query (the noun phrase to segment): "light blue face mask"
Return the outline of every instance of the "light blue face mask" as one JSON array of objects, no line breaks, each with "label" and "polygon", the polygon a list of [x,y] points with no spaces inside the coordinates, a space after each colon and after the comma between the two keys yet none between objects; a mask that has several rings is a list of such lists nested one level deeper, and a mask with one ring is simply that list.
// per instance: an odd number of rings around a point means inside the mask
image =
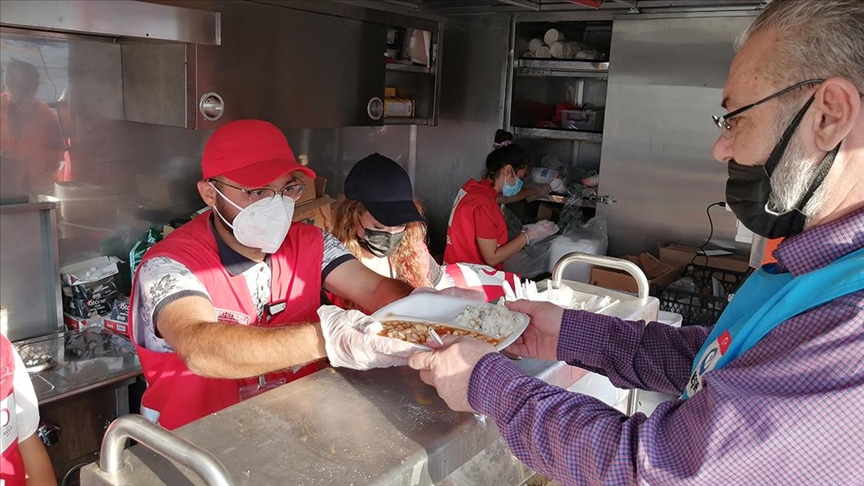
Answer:
[{"label": "light blue face mask", "polygon": [[510,197],[514,196],[520,192],[523,186],[523,182],[521,178],[516,177],[514,184],[508,184],[505,177],[504,184],[502,190],[502,194],[506,197]]}]

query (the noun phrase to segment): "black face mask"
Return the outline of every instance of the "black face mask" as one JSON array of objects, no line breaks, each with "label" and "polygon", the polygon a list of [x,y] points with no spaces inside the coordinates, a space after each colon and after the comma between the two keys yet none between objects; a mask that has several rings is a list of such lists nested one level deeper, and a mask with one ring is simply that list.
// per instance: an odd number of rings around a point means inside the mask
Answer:
[{"label": "black face mask", "polygon": [[405,234],[405,230],[395,233],[391,233],[384,231],[369,229],[364,227],[365,235],[358,243],[362,246],[374,256],[380,258],[388,257],[397,249]]},{"label": "black face mask", "polygon": [[822,183],[830,169],[839,150],[839,145],[830,151],[820,163],[816,174],[807,191],[792,210],[781,214],[771,211],[768,205],[771,192],[771,175],[782,158],[794,133],[814,99],[812,96],[791,122],[772,151],[764,165],[748,166],[729,161],[728,166],[728,178],[726,188],[726,202],[739,221],[753,233],[768,238],[783,238],[793,236],[803,231],[807,219],[802,210]]}]

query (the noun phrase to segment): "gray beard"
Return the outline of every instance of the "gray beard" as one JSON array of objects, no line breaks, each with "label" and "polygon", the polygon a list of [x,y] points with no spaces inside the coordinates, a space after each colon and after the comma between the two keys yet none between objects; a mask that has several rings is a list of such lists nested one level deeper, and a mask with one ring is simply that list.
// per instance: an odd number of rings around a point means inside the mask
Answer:
[{"label": "gray beard", "polygon": [[814,157],[808,157],[799,140],[793,137],[771,177],[771,192],[768,208],[778,213],[784,213],[795,209],[799,209],[808,221],[819,212],[824,204],[827,191],[824,181],[816,191],[804,208],[796,208],[808,190],[811,182],[816,175],[821,160]]}]

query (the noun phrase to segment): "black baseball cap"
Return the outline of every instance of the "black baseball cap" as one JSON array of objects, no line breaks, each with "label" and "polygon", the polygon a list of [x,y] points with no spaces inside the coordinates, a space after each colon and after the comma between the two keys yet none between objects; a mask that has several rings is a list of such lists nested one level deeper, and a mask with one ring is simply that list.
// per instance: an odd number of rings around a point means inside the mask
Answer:
[{"label": "black baseball cap", "polygon": [[393,160],[378,153],[374,153],[357,162],[349,173],[344,183],[345,198],[361,202],[374,218],[384,225],[389,226],[398,226],[417,221],[423,220],[413,201],[413,192],[409,176],[401,166]]}]

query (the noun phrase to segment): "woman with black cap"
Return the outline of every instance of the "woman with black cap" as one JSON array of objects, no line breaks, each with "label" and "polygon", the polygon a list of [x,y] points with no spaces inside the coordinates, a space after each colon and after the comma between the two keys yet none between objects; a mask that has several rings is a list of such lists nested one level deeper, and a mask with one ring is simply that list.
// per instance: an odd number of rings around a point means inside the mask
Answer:
[{"label": "woman with black cap", "polygon": [[332,234],[344,244],[349,251],[365,265],[380,275],[401,280],[414,287],[435,287],[442,281],[443,271],[428,251],[426,244],[426,227],[420,211],[421,205],[414,199],[412,186],[408,175],[398,163],[376,152],[357,162],[348,175],[344,184],[345,200],[335,209]]}]

